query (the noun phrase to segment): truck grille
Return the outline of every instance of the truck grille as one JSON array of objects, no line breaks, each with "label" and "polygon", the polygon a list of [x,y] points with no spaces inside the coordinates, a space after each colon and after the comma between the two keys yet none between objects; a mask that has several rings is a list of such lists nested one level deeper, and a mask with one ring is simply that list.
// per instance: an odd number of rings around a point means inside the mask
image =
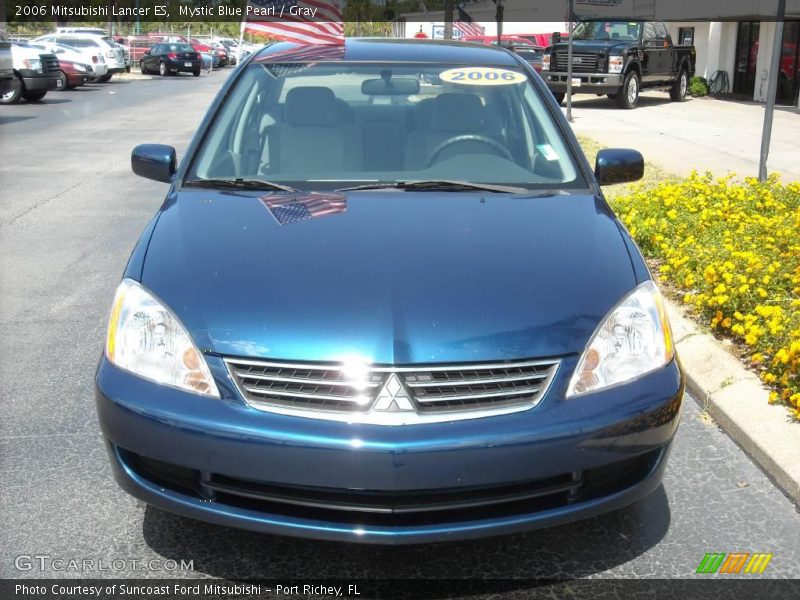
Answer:
[{"label": "truck grille", "polygon": [[[600,68],[600,60],[598,55],[590,53],[573,53],[572,64],[574,73],[579,73],[599,72]],[[556,55],[556,70],[561,71],[567,71],[568,67],[568,53],[565,51],[559,51]]]},{"label": "truck grille", "polygon": [[42,69],[44,73],[56,73],[60,71],[60,65],[58,60],[56,56],[52,54],[41,54],[40,57],[42,65]]},{"label": "truck grille", "polygon": [[545,394],[559,364],[556,360],[534,360],[452,365],[390,366],[276,362],[246,359],[230,358],[224,360],[235,385],[248,405],[260,410],[309,417],[380,424],[400,424],[449,420],[524,410],[535,406]]}]

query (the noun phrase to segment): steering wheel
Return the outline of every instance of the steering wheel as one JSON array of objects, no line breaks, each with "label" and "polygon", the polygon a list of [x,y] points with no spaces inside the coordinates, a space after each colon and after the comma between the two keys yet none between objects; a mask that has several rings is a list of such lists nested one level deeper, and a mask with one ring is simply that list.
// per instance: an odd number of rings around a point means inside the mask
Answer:
[{"label": "steering wheel", "polygon": [[439,144],[432,153],[427,166],[429,167],[433,165],[440,154],[447,148],[455,144],[465,142],[477,142],[490,146],[501,154],[506,159],[513,161],[513,158],[508,149],[497,141],[484,135],[476,134],[465,134],[454,136]]}]

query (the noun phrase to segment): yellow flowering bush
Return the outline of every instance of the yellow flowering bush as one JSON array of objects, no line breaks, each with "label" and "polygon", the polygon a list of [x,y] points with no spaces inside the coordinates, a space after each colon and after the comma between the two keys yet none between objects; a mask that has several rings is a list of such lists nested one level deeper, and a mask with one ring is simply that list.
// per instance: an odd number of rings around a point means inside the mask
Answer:
[{"label": "yellow flowering bush", "polygon": [[713,330],[736,340],[746,359],[772,389],[770,401],[783,401],[791,407],[796,417],[800,419],[800,182],[782,184],[776,176],[763,183],[751,177],[737,183],[731,176],[721,179],[694,173],[688,179],[661,182],[653,186],[628,188],[621,195],[611,196],[610,203],[646,256],[654,260],[658,274]]}]

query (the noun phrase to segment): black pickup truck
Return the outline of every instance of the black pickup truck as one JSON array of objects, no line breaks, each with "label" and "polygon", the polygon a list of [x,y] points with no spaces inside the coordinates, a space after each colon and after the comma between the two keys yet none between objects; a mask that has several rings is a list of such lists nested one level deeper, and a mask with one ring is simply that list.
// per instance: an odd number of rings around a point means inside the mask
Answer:
[{"label": "black pickup truck", "polygon": [[[696,54],[694,46],[674,46],[664,23],[638,20],[620,21],[587,20],[578,24],[573,35],[572,94],[605,94],[614,99],[620,108],[632,109],[636,107],[641,89],[653,88],[668,90],[673,101],[682,101],[686,99],[689,81],[695,72]],[[546,51],[543,60],[542,76],[558,102],[562,102],[567,90],[568,72],[568,41],[555,41]]]}]

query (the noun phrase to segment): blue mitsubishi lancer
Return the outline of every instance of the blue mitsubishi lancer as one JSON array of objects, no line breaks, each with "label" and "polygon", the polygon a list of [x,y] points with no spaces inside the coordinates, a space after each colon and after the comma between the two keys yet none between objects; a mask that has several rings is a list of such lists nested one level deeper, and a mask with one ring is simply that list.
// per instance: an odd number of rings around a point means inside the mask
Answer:
[{"label": "blue mitsubishi lancer", "polygon": [[639,179],[644,169],[641,154],[629,149],[602,150],[592,170],[548,89],[524,60],[502,48],[464,43],[393,40],[348,40],[344,46],[271,45],[251,55],[224,85],[179,164],[173,147],[146,143],[133,149],[133,172],[169,184],[164,203],[137,242],[113,301],[105,346],[96,377],[96,404],[115,478],[126,491],[154,507],[208,522],[282,535],[381,544],[417,543],[503,534],[559,524],[626,506],[659,487],[678,422],[684,385],[662,299],[641,254],[606,202],[599,186]]}]

